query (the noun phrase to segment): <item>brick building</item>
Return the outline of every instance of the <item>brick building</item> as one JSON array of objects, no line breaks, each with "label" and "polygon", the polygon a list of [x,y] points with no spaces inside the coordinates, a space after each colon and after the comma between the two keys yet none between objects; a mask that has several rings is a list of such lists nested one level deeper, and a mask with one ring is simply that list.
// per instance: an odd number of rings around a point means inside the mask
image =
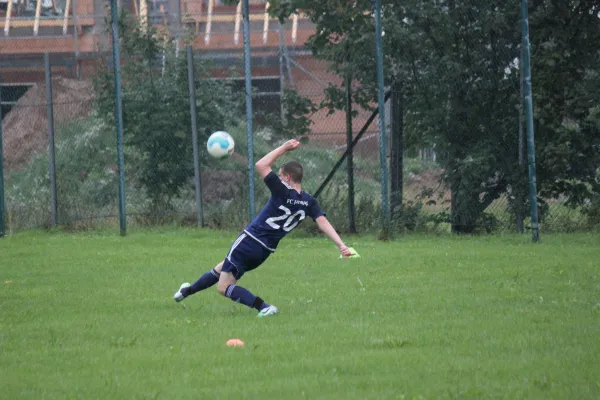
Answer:
[{"label": "brick building", "polygon": [[[102,0],[0,0],[0,81],[7,90],[3,90],[2,106],[5,114],[32,85],[44,81],[44,53],[49,52],[53,76],[61,75],[70,78],[89,80],[100,57],[108,57],[110,53],[110,27],[106,25],[109,3]],[[342,84],[339,78],[327,72],[327,64],[314,58],[305,43],[314,31],[314,25],[302,14],[295,16],[282,27],[276,19],[269,18],[265,11],[268,4],[263,0],[250,0],[250,39],[252,51],[251,63],[254,86],[263,92],[265,101],[256,103],[255,111],[262,106],[274,108],[280,100],[283,86],[289,87],[291,83],[298,92],[317,103],[323,98],[323,89],[330,83]],[[222,5],[222,0],[118,0],[119,7],[140,19],[148,19],[152,24],[165,28],[173,35],[183,32],[193,35],[193,47],[204,58],[211,59],[216,67],[214,74],[219,76],[219,68],[239,63],[243,56],[243,25],[240,1],[237,6]],[[345,141],[345,116],[341,112],[328,117],[324,110],[313,115],[313,133],[323,135],[323,139],[341,144]],[[362,127],[367,116],[362,112],[354,120],[354,132]],[[373,125],[368,131],[377,131]],[[240,75],[243,80],[243,69]]]}]

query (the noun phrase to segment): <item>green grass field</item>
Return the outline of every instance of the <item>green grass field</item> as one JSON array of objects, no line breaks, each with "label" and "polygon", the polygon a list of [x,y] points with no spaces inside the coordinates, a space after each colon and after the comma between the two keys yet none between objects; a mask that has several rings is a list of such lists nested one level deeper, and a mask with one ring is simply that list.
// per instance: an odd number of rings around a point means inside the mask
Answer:
[{"label": "green grass field", "polygon": [[[175,228],[132,232],[126,239],[113,233],[66,233],[24,232],[0,240],[0,399],[533,399],[600,399],[600,235],[543,235],[541,244],[532,244],[529,236],[495,236],[471,238],[413,236],[382,244],[371,238],[345,238],[362,254],[362,259],[340,260],[335,247],[323,238],[304,239],[297,235],[282,242],[278,251],[261,268],[246,275],[239,283],[280,308],[280,315],[259,320],[254,311],[220,296],[214,288],[176,304],[171,297],[181,282],[194,280],[224,256],[237,233]],[[241,349],[224,346],[229,338],[241,338],[247,345]]]}]

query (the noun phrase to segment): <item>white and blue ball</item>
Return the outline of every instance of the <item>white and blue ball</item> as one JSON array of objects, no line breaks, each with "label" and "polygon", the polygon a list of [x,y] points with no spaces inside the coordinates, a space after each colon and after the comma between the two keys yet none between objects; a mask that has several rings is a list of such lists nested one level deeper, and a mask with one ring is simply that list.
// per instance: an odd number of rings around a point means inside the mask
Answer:
[{"label": "white and blue ball", "polygon": [[231,135],[224,131],[215,131],[209,138],[207,144],[207,149],[209,154],[213,157],[219,159],[225,158],[230,156],[234,152],[234,148],[235,144],[233,139]]}]

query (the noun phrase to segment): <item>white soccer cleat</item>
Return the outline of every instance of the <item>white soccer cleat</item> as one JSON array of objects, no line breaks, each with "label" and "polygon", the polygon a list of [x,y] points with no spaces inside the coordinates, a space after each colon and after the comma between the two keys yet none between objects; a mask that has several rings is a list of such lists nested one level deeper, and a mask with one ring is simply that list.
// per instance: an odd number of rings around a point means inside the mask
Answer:
[{"label": "white soccer cleat", "polygon": [[278,313],[278,309],[276,306],[270,305],[262,310],[258,313],[258,317],[264,317],[274,315]]},{"label": "white soccer cleat", "polygon": [[190,283],[182,283],[178,291],[174,294],[173,299],[177,302],[181,302],[185,297],[182,292],[182,289],[192,286],[191,285]]}]

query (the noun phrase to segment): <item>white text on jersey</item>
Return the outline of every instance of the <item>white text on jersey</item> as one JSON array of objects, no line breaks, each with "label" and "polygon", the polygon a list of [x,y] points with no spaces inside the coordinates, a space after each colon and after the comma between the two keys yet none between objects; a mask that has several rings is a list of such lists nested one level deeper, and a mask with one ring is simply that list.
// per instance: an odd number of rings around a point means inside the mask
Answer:
[{"label": "white text on jersey", "polygon": [[301,205],[308,206],[308,201],[303,201],[291,199],[287,199],[287,204],[291,204],[295,205],[299,204]]}]

